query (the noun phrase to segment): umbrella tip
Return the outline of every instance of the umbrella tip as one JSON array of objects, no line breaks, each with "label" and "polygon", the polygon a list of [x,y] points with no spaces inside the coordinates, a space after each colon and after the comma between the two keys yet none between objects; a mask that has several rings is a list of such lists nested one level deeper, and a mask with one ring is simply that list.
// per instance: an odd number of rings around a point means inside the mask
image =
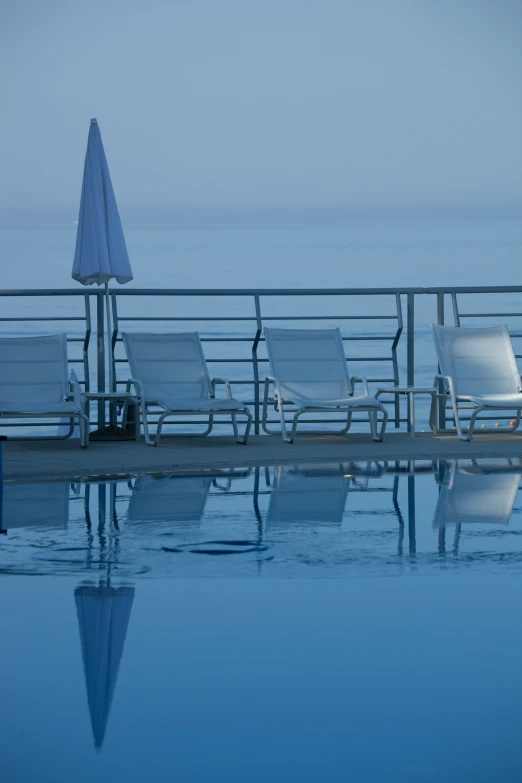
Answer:
[{"label": "umbrella tip", "polygon": [[96,118],[92,118],[91,120],[91,124],[97,124],[97,120]]}]

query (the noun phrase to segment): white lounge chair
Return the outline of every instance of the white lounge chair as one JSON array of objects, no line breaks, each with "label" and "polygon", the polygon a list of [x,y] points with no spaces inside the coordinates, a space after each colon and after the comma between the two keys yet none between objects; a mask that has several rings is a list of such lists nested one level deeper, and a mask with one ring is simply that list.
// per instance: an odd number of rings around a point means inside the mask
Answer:
[{"label": "white lounge chair", "polygon": [[[516,421],[511,430],[518,428],[522,407],[522,384],[507,326],[481,328],[432,326],[432,332],[441,373],[435,376],[435,386],[440,379],[444,385],[443,399],[446,406],[449,402],[452,408],[458,437],[466,441],[471,441],[477,416],[483,411],[516,411]],[[472,409],[468,430],[463,430],[460,418],[460,409]],[[436,431],[436,399],[432,404],[430,419],[430,427]]]},{"label": "white lounge chair", "polygon": [[[146,444],[153,446],[158,444],[164,420],[175,415],[198,415],[207,416],[209,420],[207,430],[201,435],[207,435],[212,431],[215,414],[227,414],[231,416],[235,439],[239,443],[247,443],[252,420],[251,414],[247,406],[233,398],[229,381],[223,378],[210,379],[198,332],[188,333],[155,334],[145,333],[123,333],[122,336],[132,375],[127,384],[127,392],[133,385],[138,401],[138,419],[141,413]],[[150,435],[146,409],[150,406],[156,406],[162,409],[155,436]],[[247,421],[244,436],[239,436],[236,418],[238,414],[246,415]],[[225,384],[227,398],[215,398],[216,384]],[[137,437],[139,437],[139,422],[137,422]]]},{"label": "white lounge chair", "polygon": [[[283,439],[291,444],[294,440],[298,420],[303,414],[323,412],[346,413],[348,422],[340,434],[345,434],[350,427],[352,414],[356,410],[368,413],[372,439],[382,441],[388,417],[385,407],[370,395],[366,379],[356,376],[349,377],[343,343],[339,329],[273,329],[265,328],[264,333],[273,376],[265,379],[263,411],[263,429],[271,434],[267,426],[270,384],[274,384],[275,390],[273,401],[280,418]],[[291,432],[286,431],[285,412],[294,414]],[[362,383],[363,395],[358,396],[354,394],[356,382]],[[379,434],[377,431],[377,416],[380,411],[383,417]]]},{"label": "white lounge chair", "polygon": [[0,428],[3,419],[12,418],[18,419],[29,418],[47,419],[52,418],[69,418],[71,422],[71,433],[74,420],[78,419],[80,427],[80,442],[82,447],[87,447],[89,436],[89,420],[83,409],[80,386],[77,382],[68,380],[67,343],[65,334],[30,337],[0,338]]},{"label": "white lounge chair", "polygon": [[433,520],[433,527],[437,528],[452,524],[475,523],[508,524],[517,495],[522,469],[516,470],[496,471],[491,473],[478,470],[468,470],[460,468],[455,460],[445,471]]}]

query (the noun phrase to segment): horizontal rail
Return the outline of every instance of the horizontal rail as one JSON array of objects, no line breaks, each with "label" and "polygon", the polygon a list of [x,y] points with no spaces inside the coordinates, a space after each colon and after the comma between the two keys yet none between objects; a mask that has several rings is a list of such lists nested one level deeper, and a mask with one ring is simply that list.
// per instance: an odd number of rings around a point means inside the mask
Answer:
[{"label": "horizontal rail", "polygon": [[[292,288],[270,289],[247,288],[217,289],[164,289],[134,288],[126,286],[117,289],[109,287],[109,292],[118,296],[199,296],[208,297],[227,296],[236,297],[255,296],[343,296],[402,295],[473,294],[522,293],[522,286],[444,286],[434,287],[366,288]],[[104,289],[76,288],[54,288],[52,289],[0,289],[0,296],[12,297],[29,296],[87,296],[104,297]]]},{"label": "horizontal rail", "polygon": [[[389,335],[378,335],[346,336],[342,335],[341,339],[347,342],[354,341],[391,341],[395,340],[395,336]],[[225,341],[230,342],[252,342],[252,337],[238,338],[228,337],[224,335],[217,338],[202,337],[200,338],[202,342],[221,342]],[[121,337],[117,337],[114,342],[123,343],[123,339]],[[259,341],[265,343],[265,338],[260,336]],[[145,321],[150,319],[141,319]],[[519,335],[511,335],[515,337]]]},{"label": "horizontal rail", "polygon": [[503,318],[508,317],[522,317],[522,312],[515,312],[495,313],[491,313],[460,313],[460,317],[472,318],[495,317],[501,317]]},{"label": "horizontal rail", "polygon": [[53,317],[1,317],[0,322],[38,322],[61,321],[85,321],[85,318],[81,317],[59,316],[55,316]]},{"label": "horizontal rail", "polygon": [[443,287],[359,288],[297,288],[263,289],[252,288],[244,289],[235,288],[231,289],[133,289],[129,287],[122,288],[117,291],[111,288],[111,293],[125,296],[140,295],[160,296],[164,295],[197,296],[277,296],[325,296],[396,295],[406,295],[410,293],[414,295],[435,295],[439,293],[445,294],[488,293],[522,293],[522,286],[471,286],[467,287]]}]

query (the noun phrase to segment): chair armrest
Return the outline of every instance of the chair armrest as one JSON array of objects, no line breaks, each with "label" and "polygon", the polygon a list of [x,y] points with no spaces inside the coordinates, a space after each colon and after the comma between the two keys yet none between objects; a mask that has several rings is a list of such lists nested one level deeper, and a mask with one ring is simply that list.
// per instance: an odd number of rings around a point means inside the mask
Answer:
[{"label": "chair armrest", "polygon": [[447,385],[447,390],[445,390],[445,394],[449,394],[452,399],[456,401],[457,397],[455,391],[453,379],[451,376],[446,376],[441,374],[437,374],[434,378],[434,386],[436,389],[438,385],[437,382],[441,380]]},{"label": "chair armrest", "polygon": [[130,387],[134,385],[135,392],[135,396],[145,405],[145,398],[144,389],[141,381],[131,378],[127,380],[126,388],[126,392],[130,392]]},{"label": "chair armrest", "polygon": [[213,377],[211,381],[212,391],[212,397],[215,397],[216,384],[224,384],[226,389],[228,399],[232,399],[233,397],[231,387],[229,380],[226,378]]},{"label": "chair armrest", "polygon": [[362,383],[363,387],[364,395],[366,396],[370,396],[368,384],[367,380],[363,377],[357,376],[351,376],[350,382],[351,388],[351,393],[353,396],[355,389],[355,383],[357,382]]},{"label": "chair armrest", "polygon": [[269,400],[269,392],[270,384],[273,384],[274,388],[274,394],[272,402],[276,404],[277,400],[282,399],[278,385],[275,377],[269,376],[265,376],[264,387],[264,394],[267,404]]}]

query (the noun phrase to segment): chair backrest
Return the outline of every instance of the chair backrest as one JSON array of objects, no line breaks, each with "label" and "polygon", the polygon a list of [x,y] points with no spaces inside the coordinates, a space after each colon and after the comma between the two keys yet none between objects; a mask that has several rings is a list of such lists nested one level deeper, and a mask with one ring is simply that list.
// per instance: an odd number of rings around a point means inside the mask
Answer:
[{"label": "chair backrest", "polygon": [[455,384],[456,395],[471,396],[486,394],[509,394],[519,392],[521,384],[520,375],[515,358],[507,326],[498,326],[482,328],[458,327],[431,326],[439,364],[443,375],[452,376]]},{"label": "chair backrest", "polygon": [[350,382],[341,335],[339,329],[280,329],[264,328],[268,354],[273,374],[283,394],[287,392],[289,396],[299,396],[311,399],[337,399],[350,393]]},{"label": "chair backrest", "polygon": [[494,473],[490,474],[476,473],[464,473],[454,468],[449,484],[442,484],[433,520],[433,527],[440,527],[448,524],[477,523],[508,524],[517,495],[521,473]]},{"label": "chair backrest", "polygon": [[274,486],[270,496],[267,518],[267,524],[307,523],[311,522],[330,525],[341,525],[349,486],[349,482],[340,471],[314,470],[312,466],[305,468],[287,467],[276,467]]},{"label": "chair backrest", "polygon": [[0,338],[0,402],[16,402],[22,410],[24,403],[52,403],[61,402],[68,393],[67,341],[65,334],[9,338]]},{"label": "chair backrest", "polygon": [[212,389],[199,335],[195,333],[173,333],[161,334],[139,333],[121,333],[133,377],[143,383],[146,400],[177,399],[208,399]]},{"label": "chair backrest", "polygon": [[183,477],[167,477],[155,478],[147,475],[138,477],[132,491],[128,511],[128,518],[130,522],[136,523],[165,522],[199,522],[202,517],[211,484],[211,478],[203,476]]},{"label": "chair backrest", "polygon": [[24,484],[4,484],[3,489],[2,507],[0,511],[0,529],[7,530],[15,528],[21,528],[41,526],[46,527],[66,527],[68,522],[69,508],[69,484],[64,482],[46,482],[48,483]]}]

